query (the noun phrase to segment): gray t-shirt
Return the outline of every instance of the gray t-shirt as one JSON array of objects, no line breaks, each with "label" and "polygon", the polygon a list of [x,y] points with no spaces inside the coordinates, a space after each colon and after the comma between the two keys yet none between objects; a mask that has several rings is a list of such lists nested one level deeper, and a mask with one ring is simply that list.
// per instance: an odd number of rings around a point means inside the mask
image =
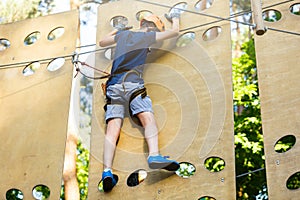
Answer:
[{"label": "gray t-shirt", "polygon": [[144,69],[144,65],[146,61],[147,55],[149,51],[149,47],[156,42],[155,37],[156,39],[156,32],[135,32],[126,30],[128,31],[120,31],[115,35],[116,47],[115,54],[111,72],[111,76],[107,82],[107,86],[114,84],[121,83],[125,81],[127,82],[142,83],[144,82],[142,78],[142,74]]}]

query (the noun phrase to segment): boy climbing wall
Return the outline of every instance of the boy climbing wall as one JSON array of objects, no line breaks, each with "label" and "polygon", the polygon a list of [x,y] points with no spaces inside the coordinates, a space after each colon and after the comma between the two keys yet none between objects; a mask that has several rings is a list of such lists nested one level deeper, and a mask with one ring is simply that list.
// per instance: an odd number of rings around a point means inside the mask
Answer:
[{"label": "boy climbing wall", "polygon": [[150,46],[156,42],[165,40],[170,38],[175,37],[179,34],[179,24],[180,12],[175,12],[170,14],[167,19],[172,22],[172,29],[166,30],[162,21],[155,15],[151,15],[145,18],[140,21],[140,28],[137,32],[126,29],[113,31],[98,42],[101,47],[105,47],[116,43],[116,49],[110,76],[105,86],[106,98],[107,102],[105,107],[106,113],[105,118],[107,125],[104,146],[104,170],[102,174],[103,188],[105,192],[111,191],[117,182],[112,171],[112,165],[116,148],[116,144],[120,133],[126,109],[129,109],[130,115],[137,118],[144,129],[145,138],[149,149],[148,164],[151,169],[164,169],[170,171],[176,171],[180,166],[178,162],[174,160],[169,160],[167,156],[162,156],[159,151],[158,144],[158,130],[153,112],[151,99],[147,94],[144,85],[143,74],[144,66]]}]

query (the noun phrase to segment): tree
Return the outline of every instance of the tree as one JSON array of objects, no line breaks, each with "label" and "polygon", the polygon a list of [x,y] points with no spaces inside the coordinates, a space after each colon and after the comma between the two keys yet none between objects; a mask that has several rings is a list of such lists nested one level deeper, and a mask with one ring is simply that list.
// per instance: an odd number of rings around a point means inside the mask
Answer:
[{"label": "tree", "polygon": [[[266,176],[264,168],[264,161],[263,140],[261,119],[260,110],[260,102],[257,76],[255,50],[251,27],[247,27],[241,28],[237,22],[232,31],[233,45],[233,75],[234,97],[234,120],[235,142],[236,164],[236,174],[238,175],[236,180],[237,190],[237,199],[254,199],[259,194],[261,198],[267,197],[267,193]],[[235,16],[235,20],[250,23],[251,17],[251,0],[243,1],[231,0],[233,16]],[[251,173],[254,169],[256,173]]]},{"label": "tree", "polygon": [[[251,38],[251,27],[247,27],[243,25],[242,26],[238,23],[232,23],[232,39],[233,53],[233,57],[239,57],[241,52],[241,45],[247,40]],[[250,0],[242,1],[235,0],[231,0],[231,15],[234,19],[236,21],[240,21],[248,23],[250,23],[251,15],[251,11],[250,13],[251,7],[251,2]]]},{"label": "tree", "polygon": [[11,23],[13,22],[36,17],[44,15],[50,13],[53,6],[53,0],[34,0],[30,1],[22,0],[7,0],[5,1],[1,1],[0,4],[0,23],[2,24],[7,23]]},{"label": "tree", "polygon": [[[79,146],[78,136],[79,132],[79,113],[80,107],[79,98],[80,84],[79,79],[80,75],[78,78],[72,80],[72,88],[70,106],[69,116],[69,120],[66,143],[65,158],[64,162],[63,177],[64,184],[62,188],[62,195],[61,199],[70,200],[77,200],[81,199],[80,197],[79,184],[77,178],[77,149]],[[79,8],[82,3],[80,0],[70,0],[70,8],[71,10],[75,9],[79,10]],[[78,19],[78,28],[77,32],[76,45],[79,46],[80,44],[80,19]],[[73,73],[76,73],[75,69]]]},{"label": "tree", "polygon": [[[234,96],[234,121],[235,141],[236,163],[236,175],[245,174],[237,177],[236,181],[237,189],[237,199],[254,199],[258,194],[266,192],[266,180],[264,166],[264,162],[263,141],[260,108],[260,103],[258,87],[256,64],[254,42],[253,38],[241,46],[244,53],[241,57],[233,59],[233,74]],[[259,170],[255,174],[250,172],[255,170]]]}]

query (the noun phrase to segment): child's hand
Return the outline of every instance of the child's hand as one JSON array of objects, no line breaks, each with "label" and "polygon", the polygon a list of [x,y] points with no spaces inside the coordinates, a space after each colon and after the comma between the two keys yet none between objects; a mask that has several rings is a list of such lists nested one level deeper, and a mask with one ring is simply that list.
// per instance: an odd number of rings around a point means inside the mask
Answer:
[{"label": "child's hand", "polygon": [[168,14],[165,14],[165,18],[170,22],[172,23],[173,22],[173,18],[180,18],[181,14],[180,15],[180,11],[178,12],[172,12]]},{"label": "child's hand", "polygon": [[120,29],[121,30],[128,30],[133,28],[133,26],[127,26]]}]

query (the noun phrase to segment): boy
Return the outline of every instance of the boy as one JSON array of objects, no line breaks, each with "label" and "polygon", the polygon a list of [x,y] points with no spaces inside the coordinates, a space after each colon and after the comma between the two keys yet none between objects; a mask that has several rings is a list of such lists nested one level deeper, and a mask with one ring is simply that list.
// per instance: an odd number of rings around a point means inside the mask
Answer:
[{"label": "boy", "polygon": [[148,52],[150,46],[156,42],[174,37],[179,34],[179,13],[174,13],[168,18],[172,23],[172,28],[166,31],[162,21],[155,15],[148,16],[141,20],[140,25],[140,31],[134,31],[127,30],[119,31],[114,31],[105,36],[99,43],[102,48],[116,43],[116,49],[110,77],[106,84],[106,97],[107,101],[106,108],[106,120],[107,126],[104,144],[104,170],[102,174],[103,188],[105,192],[111,191],[117,182],[114,178],[111,170],[117,141],[119,136],[125,113],[126,106],[129,106],[129,110],[131,115],[138,118],[144,129],[144,134],[149,148],[148,164],[151,169],[164,169],[170,171],[175,171],[180,167],[178,162],[171,160],[159,154],[158,143],[158,130],[153,113],[152,104],[150,97],[146,95],[146,91],[144,87],[144,82],[142,76]]}]

